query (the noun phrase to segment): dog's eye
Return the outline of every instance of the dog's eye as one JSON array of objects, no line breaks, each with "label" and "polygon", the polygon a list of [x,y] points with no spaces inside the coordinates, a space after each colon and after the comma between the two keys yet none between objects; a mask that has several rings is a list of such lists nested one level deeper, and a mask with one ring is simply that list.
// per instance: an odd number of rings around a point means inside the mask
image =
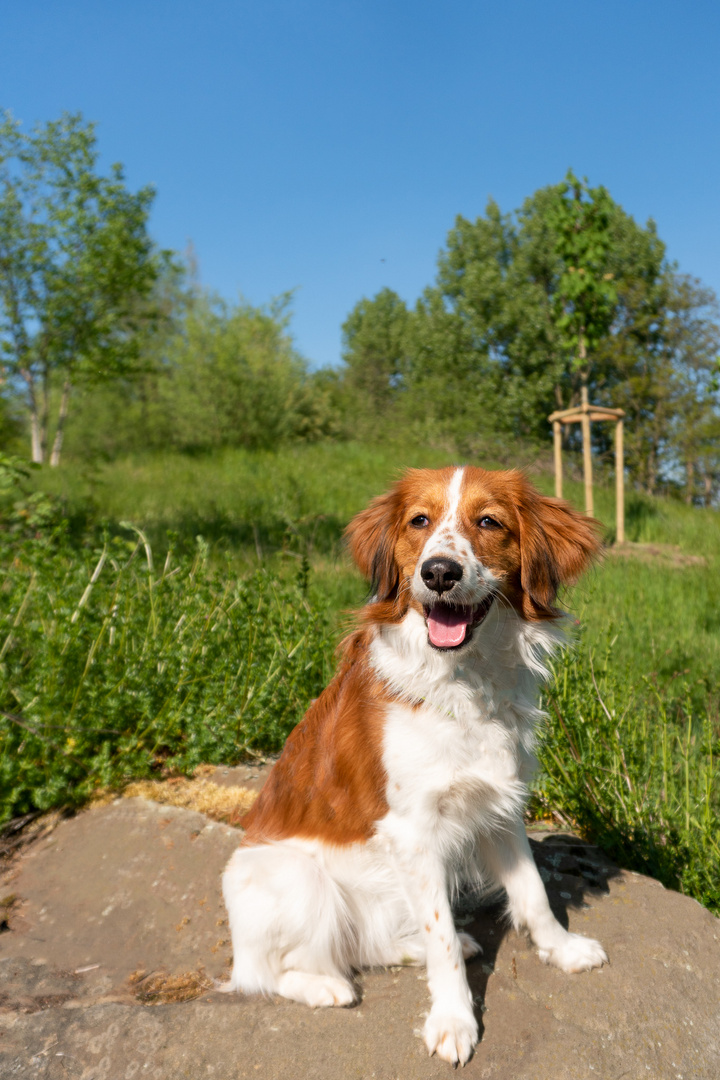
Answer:
[{"label": "dog's eye", "polygon": [[421,528],[426,528],[429,524],[429,520],[426,515],[420,514],[413,518],[410,523],[412,527],[420,529]]},{"label": "dog's eye", "polygon": [[501,529],[504,527],[496,520],[489,516],[483,516],[478,522],[478,527],[485,529]]}]

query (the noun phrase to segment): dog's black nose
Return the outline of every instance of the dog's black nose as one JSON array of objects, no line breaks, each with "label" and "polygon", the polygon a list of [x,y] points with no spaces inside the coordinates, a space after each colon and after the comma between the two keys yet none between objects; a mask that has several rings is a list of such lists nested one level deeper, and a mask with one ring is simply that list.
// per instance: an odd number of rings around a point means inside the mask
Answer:
[{"label": "dog's black nose", "polygon": [[427,560],[422,564],[420,574],[425,585],[431,590],[441,594],[452,589],[461,579],[463,575],[463,567],[455,561],[447,558],[432,558]]}]

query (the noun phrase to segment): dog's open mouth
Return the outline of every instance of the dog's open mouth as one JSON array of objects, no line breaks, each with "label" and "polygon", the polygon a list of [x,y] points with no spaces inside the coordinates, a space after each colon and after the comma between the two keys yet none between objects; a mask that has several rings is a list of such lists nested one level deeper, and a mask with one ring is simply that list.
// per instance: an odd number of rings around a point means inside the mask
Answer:
[{"label": "dog's open mouth", "polygon": [[494,594],[490,593],[480,603],[473,605],[460,605],[454,606],[440,601],[431,607],[425,607],[424,613],[427,624],[430,643],[438,649],[458,648],[468,640],[474,628],[484,620],[494,600]]}]

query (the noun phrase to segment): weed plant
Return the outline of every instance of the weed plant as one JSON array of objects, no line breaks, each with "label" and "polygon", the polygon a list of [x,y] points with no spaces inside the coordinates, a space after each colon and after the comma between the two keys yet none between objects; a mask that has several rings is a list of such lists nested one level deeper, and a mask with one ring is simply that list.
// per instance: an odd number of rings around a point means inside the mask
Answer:
[{"label": "weed plant", "polygon": [[37,808],[79,804],[98,788],[119,787],[132,778],[148,776],[163,768],[190,774],[199,763],[235,763],[254,751],[276,751],[329,677],[330,646],[327,611],[307,600],[307,567],[302,566],[296,580],[285,581],[258,571],[243,579],[208,568],[207,545],[200,540],[195,557],[174,558],[171,549],[158,571],[145,536],[139,532],[129,541],[109,539],[101,549],[74,551],[64,538],[16,540],[2,543],[0,569],[0,821]]},{"label": "weed plant", "polygon": [[[6,500],[19,474],[6,469],[4,528],[0,528],[0,809],[3,819],[37,808],[78,804],[95,790],[171,769],[188,773],[200,762],[234,763],[250,752],[275,751],[332,674],[332,649],[342,630],[342,610],[361,604],[365,587],[340,550],[343,524],[408,465],[447,465],[453,458],[438,451],[323,444],[280,453],[234,451],[201,458],[170,456],[118,463],[86,480],[62,471],[45,474],[12,505]],[[533,808],[581,830],[625,866],[651,874],[720,912],[720,728],[717,711],[720,683],[720,536],[717,513],[630,493],[627,534],[637,543],[666,545],[661,559],[608,559],[567,598],[587,628],[578,646],[558,660],[543,703],[548,717]],[[614,507],[611,493],[599,487],[596,509],[611,534]],[[71,526],[62,528],[48,490],[58,493]],[[549,493],[553,480],[537,473],[532,480]],[[212,552],[194,537],[200,531],[214,539]],[[567,494],[577,503],[581,492],[569,481]],[[169,548],[168,527],[180,534]],[[118,524],[129,515],[139,528]],[[100,519],[109,523],[101,541]]]},{"label": "weed plant", "polygon": [[543,702],[547,718],[540,754],[541,769],[531,804],[536,813],[546,813],[573,828],[578,828],[623,866],[638,870],[694,897],[720,914],[720,729],[717,712],[709,705],[701,715],[694,712],[688,686],[685,702],[674,702],[671,712],[667,698],[647,679],[638,688],[616,676],[611,642],[599,663],[583,641],[558,659]]}]

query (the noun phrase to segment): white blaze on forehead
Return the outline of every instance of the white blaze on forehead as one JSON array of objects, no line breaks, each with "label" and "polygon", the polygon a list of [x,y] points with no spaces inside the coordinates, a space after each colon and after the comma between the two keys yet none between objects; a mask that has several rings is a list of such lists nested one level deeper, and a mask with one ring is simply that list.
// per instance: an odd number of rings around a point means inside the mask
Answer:
[{"label": "white blaze on forehead", "polygon": [[429,537],[421,558],[421,560],[441,552],[447,554],[456,553],[463,544],[464,539],[459,532],[459,510],[464,468],[456,468],[447,486],[447,507],[442,517]]},{"label": "white blaze on forehead", "polygon": [[428,538],[417,563],[413,577],[415,594],[425,602],[429,594],[422,580],[420,571],[423,564],[430,557],[448,557],[459,563],[463,569],[462,584],[452,593],[461,603],[473,603],[484,597],[497,580],[497,575],[479,561],[473,549],[470,539],[461,531],[460,510],[462,488],[465,468],[460,467],[455,470],[447,486],[447,502],[444,514]]},{"label": "white blaze on forehead", "polygon": [[440,523],[440,527],[447,527],[451,529],[457,526],[457,520],[460,501],[460,496],[464,472],[464,468],[456,468],[448,487],[448,499],[449,505],[448,512]]}]

